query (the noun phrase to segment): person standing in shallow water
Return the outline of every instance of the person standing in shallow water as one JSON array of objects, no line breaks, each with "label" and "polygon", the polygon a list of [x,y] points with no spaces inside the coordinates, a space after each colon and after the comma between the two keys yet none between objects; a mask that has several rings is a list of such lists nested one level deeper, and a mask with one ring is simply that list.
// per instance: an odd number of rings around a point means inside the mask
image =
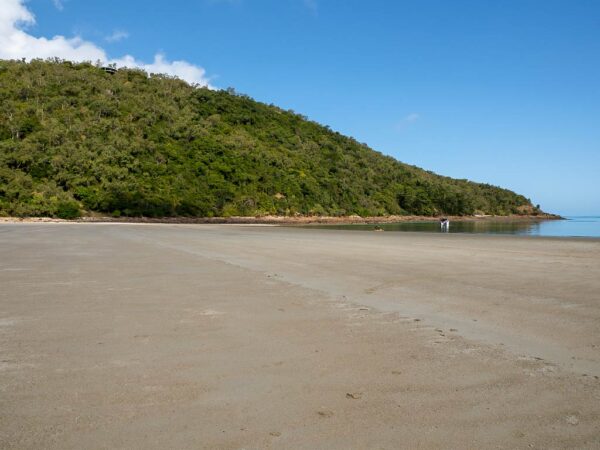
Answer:
[{"label": "person standing in shallow water", "polygon": [[441,231],[445,232],[449,232],[449,219],[447,218],[440,218],[440,221]]}]

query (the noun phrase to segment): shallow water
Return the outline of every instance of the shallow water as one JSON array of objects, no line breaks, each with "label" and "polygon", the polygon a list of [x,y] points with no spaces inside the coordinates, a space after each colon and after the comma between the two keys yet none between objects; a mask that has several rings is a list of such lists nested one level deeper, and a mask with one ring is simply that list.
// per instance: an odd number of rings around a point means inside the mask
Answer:
[{"label": "shallow water", "polygon": [[[516,235],[543,236],[568,237],[600,237],[600,216],[572,216],[562,220],[530,221],[495,221],[491,220],[479,221],[451,221],[449,229],[449,233],[470,233]],[[436,222],[402,222],[404,223],[357,225],[317,225],[312,227],[347,230],[362,230],[371,231],[379,227],[386,231],[402,231],[442,233],[441,226]]]}]

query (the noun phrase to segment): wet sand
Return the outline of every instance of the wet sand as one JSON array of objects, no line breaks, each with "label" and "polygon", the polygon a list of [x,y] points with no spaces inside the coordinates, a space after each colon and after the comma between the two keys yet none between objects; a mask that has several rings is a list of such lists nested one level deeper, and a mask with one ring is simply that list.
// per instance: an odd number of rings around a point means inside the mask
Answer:
[{"label": "wet sand", "polygon": [[32,223],[0,225],[0,448],[205,448],[240,449],[285,448],[600,448],[600,240],[342,231],[259,226]]}]

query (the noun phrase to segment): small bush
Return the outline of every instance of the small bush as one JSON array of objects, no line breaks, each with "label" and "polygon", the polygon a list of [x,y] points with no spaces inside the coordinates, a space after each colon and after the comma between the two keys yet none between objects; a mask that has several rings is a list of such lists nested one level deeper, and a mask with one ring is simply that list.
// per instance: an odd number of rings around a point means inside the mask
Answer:
[{"label": "small bush", "polygon": [[56,217],[63,219],[73,219],[77,218],[81,216],[81,211],[78,203],[74,201],[69,200],[66,200],[58,202],[56,212]]}]

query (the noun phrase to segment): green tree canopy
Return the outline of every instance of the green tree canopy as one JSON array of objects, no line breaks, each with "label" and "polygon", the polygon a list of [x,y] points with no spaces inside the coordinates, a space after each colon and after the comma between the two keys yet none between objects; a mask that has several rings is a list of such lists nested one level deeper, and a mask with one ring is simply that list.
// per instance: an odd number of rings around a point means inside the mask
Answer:
[{"label": "green tree canopy", "polygon": [[400,162],[295,113],[255,101],[234,91],[207,90],[165,75],[149,75],[137,69],[122,69],[111,75],[92,64],[35,60],[30,63],[0,60],[0,215],[76,217],[79,213],[94,212],[131,216],[219,216],[276,214],[378,215],[401,214],[433,215],[438,214],[469,215],[477,212],[500,215],[535,210],[525,197],[494,186],[443,177]]}]

